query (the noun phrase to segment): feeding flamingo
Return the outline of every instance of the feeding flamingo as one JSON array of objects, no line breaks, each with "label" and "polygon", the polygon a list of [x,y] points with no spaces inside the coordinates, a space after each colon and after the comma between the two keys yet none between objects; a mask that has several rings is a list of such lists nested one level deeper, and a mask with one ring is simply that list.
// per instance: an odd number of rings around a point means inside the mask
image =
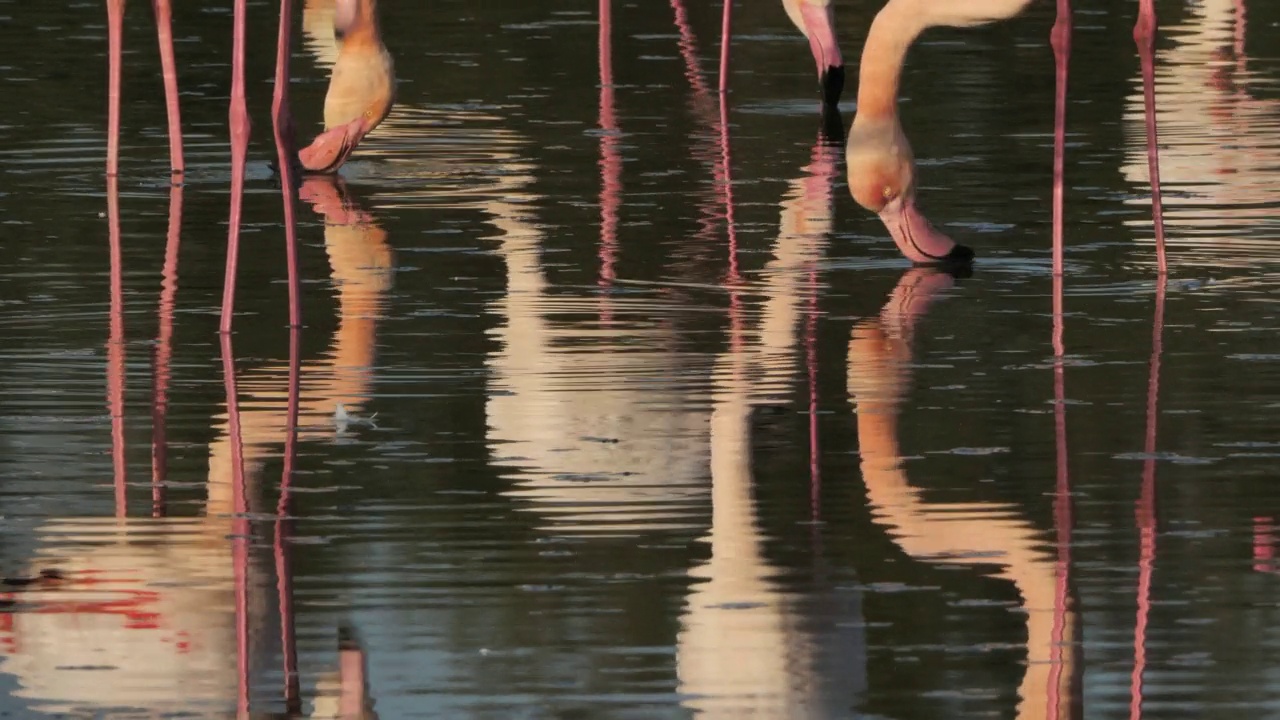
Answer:
[{"label": "feeding flamingo", "polygon": [[346,161],[361,139],[379,125],[389,113],[394,101],[395,82],[393,61],[381,39],[377,13],[377,0],[337,2],[334,17],[334,27],[341,35],[341,44],[332,71],[324,107],[325,131],[315,138],[311,145],[299,151],[298,158],[304,170],[314,173],[333,173]]},{"label": "feeding flamingo", "polygon": [[[1031,0],[890,0],[876,15],[866,40],[860,64],[857,111],[849,136],[847,154],[850,190],[856,202],[880,216],[902,253],[915,263],[948,262],[970,262],[974,253],[932,226],[915,205],[915,167],[910,144],[899,123],[897,97],[901,73],[909,47],[925,29],[935,26],[973,26],[1016,16]],[[1054,274],[1062,274],[1062,195],[1067,61],[1070,50],[1071,15],[1070,0],[1058,0],[1058,15],[1051,35],[1056,58],[1056,84],[1053,233]],[[1153,0],[1139,0],[1139,16],[1133,32],[1142,61],[1148,142],[1148,152],[1159,272],[1163,275],[1166,269],[1155,127],[1153,77],[1151,53],[1155,27]]]},{"label": "feeding flamingo", "polygon": [[[332,173],[348,157],[361,137],[383,120],[390,107],[393,88],[390,59],[379,39],[375,0],[336,0],[335,27],[348,38],[343,47],[348,59],[335,69],[326,103],[326,130],[300,155],[295,150],[294,131],[288,96],[292,0],[281,0],[272,119],[283,196],[286,229],[294,227],[295,167]],[[250,123],[246,107],[244,77],[246,0],[234,0],[231,97],[229,115],[231,143],[231,204],[220,332],[230,332],[234,303],[244,179]],[[168,118],[171,172],[176,176],[184,173],[175,58],[173,53],[171,0],[154,0]],[[107,176],[118,176],[121,59],[124,0],[108,0],[109,88]],[[291,327],[301,326],[295,237],[290,231],[286,235]]]}]

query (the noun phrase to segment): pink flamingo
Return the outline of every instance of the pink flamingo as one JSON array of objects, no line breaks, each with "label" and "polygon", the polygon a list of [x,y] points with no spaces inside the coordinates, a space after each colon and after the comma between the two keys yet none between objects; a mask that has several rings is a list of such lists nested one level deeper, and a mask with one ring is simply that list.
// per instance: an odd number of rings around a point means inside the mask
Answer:
[{"label": "pink flamingo", "polygon": [[[782,0],[787,15],[808,40],[815,62],[822,94],[824,113],[830,113],[836,110],[843,88],[845,79],[844,62],[838,44],[835,31],[833,0]],[[727,91],[727,68],[731,22],[732,0],[725,0],[723,9],[721,59],[719,89],[722,94]]]},{"label": "pink flamingo", "polygon": [[[272,113],[272,122],[282,189],[286,229],[294,227],[295,172],[299,163],[307,170],[331,172],[341,165],[361,138],[387,115],[394,86],[389,56],[379,40],[375,0],[337,0],[335,25],[348,36],[342,51],[349,61],[336,66],[326,101],[326,131],[300,154],[295,151],[293,122],[289,107],[289,70],[292,0],[281,0]],[[229,116],[231,147],[232,197],[220,332],[230,333],[234,303],[244,179],[250,124],[246,106],[244,77],[246,0],[234,0],[231,98]],[[171,26],[171,0],[152,0],[156,18],[168,119],[171,173],[180,177],[184,170],[176,71]],[[118,177],[121,62],[124,0],[107,0],[109,64],[107,176]],[[289,282],[290,326],[301,326],[295,233],[289,232],[285,240]],[[351,100],[367,100],[365,107],[352,110]],[[351,93],[352,86],[366,84],[363,93]]]},{"label": "pink flamingo", "polygon": [[347,0],[335,6],[335,28],[341,32],[342,38],[338,56],[332,71],[324,107],[325,129],[308,147],[299,151],[298,158],[304,170],[311,173],[333,173],[347,160],[362,138],[374,129],[387,117],[394,102],[395,84],[393,60],[381,40],[377,11],[377,0]]},{"label": "pink flamingo", "polygon": [[[847,153],[850,191],[857,203],[878,214],[904,255],[915,263],[970,262],[974,252],[933,227],[915,206],[915,169],[911,148],[898,119],[897,93],[907,49],[924,30],[933,26],[973,26],[1016,16],[1031,0],[932,0],[890,0],[874,18],[863,52],[860,67],[857,111],[849,137]],[[1071,17],[1070,0],[1058,0],[1058,12],[1051,38],[1056,60],[1056,90],[1053,210],[1053,258],[1055,275],[1062,275],[1062,209],[1067,65],[1070,49]],[[1149,161],[1159,273],[1166,271],[1155,126],[1152,51],[1155,23],[1153,0],[1139,0],[1139,15],[1134,31],[1143,69]]]}]

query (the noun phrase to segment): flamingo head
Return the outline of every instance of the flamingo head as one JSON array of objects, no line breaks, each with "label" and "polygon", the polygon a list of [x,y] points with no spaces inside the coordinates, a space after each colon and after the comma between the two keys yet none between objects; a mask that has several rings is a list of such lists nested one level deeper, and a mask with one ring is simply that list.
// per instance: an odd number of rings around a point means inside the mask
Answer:
[{"label": "flamingo head", "polygon": [[937,263],[968,264],[975,254],[970,248],[958,244],[931,224],[918,209],[915,202],[914,161],[910,145],[896,119],[865,119],[860,112],[851,128],[847,149],[848,183],[852,195],[859,205],[877,214],[888,230],[904,256],[918,264],[933,264]]}]

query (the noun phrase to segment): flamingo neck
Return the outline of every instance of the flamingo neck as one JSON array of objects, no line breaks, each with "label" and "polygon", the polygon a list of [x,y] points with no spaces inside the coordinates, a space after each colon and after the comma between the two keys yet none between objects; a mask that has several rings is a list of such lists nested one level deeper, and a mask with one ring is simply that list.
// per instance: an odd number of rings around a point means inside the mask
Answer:
[{"label": "flamingo neck", "polygon": [[926,26],[917,14],[896,0],[891,0],[875,17],[866,40],[860,62],[857,116],[871,118],[897,118],[897,97],[901,74],[909,47]]},{"label": "flamingo neck", "polygon": [[353,41],[380,41],[380,28],[377,16],[377,0],[337,0],[335,11],[335,27],[341,34],[344,44]]}]

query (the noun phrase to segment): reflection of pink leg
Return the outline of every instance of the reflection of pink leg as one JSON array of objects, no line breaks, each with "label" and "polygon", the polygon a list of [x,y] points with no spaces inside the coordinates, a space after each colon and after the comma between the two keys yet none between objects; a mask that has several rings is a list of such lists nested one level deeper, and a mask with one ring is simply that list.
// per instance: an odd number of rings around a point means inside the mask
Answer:
[{"label": "reflection of pink leg", "polygon": [[173,46],[171,14],[171,0],[153,0],[153,4],[156,20],[167,112],[171,168],[173,175],[181,175],[184,171],[183,146],[181,128],[176,65]]},{"label": "reflection of pink leg", "polygon": [[108,224],[110,264],[110,295],[109,336],[107,347],[108,402],[112,428],[112,451],[116,517],[125,517],[127,513],[125,444],[124,428],[125,343],[123,321],[122,264],[119,213],[118,179],[113,175],[107,178]]},{"label": "reflection of pink leg", "polygon": [[722,94],[720,101],[719,138],[720,148],[720,178],[728,240],[729,269],[728,276],[729,281],[735,284],[739,282],[738,254],[732,182],[732,170],[727,100]]},{"label": "reflection of pink leg", "polygon": [[231,334],[223,332],[220,341],[228,419],[228,436],[231,450],[233,513],[231,536],[234,583],[238,679],[238,718],[248,718],[249,700],[248,548],[250,530],[247,515],[247,501],[243,460],[243,448],[238,405],[238,393]]},{"label": "reflection of pink leg", "polygon": [[122,24],[124,8],[124,0],[107,0],[109,60],[108,120],[107,143],[107,165],[106,172],[108,176],[116,176],[118,171],[120,116],[120,98],[122,47]]},{"label": "reflection of pink leg", "polygon": [[731,16],[732,0],[723,0],[722,32],[719,77],[719,91],[722,95],[727,92],[728,74],[729,52],[731,36]]},{"label": "reflection of pink leg", "polygon": [[1052,211],[1053,217],[1053,274],[1059,277],[1063,271],[1063,226],[1065,127],[1068,69],[1071,46],[1072,22],[1070,0],[1058,0],[1056,19],[1051,32],[1051,41],[1055,56],[1055,114]]},{"label": "reflection of pink leg", "polygon": [[1257,572],[1269,572],[1275,569],[1274,565],[1276,532],[1276,527],[1273,518],[1260,516],[1254,518],[1253,535],[1253,557],[1254,561],[1253,570]]},{"label": "reflection of pink leg", "polygon": [[221,313],[220,333],[230,333],[234,306],[245,167],[250,126],[245,99],[244,74],[246,0],[234,0],[231,98],[229,116],[231,147],[231,204],[223,301]]},{"label": "reflection of pink leg", "polygon": [[815,523],[814,530],[816,535],[817,523],[821,517],[821,490],[818,400],[818,386],[817,371],[818,367],[816,329],[818,314],[818,281],[816,268],[810,267],[808,282],[809,287],[808,312],[806,319],[805,346],[809,396],[809,448],[811,520]]},{"label": "reflection of pink leg", "polygon": [[292,572],[287,550],[289,546],[288,532],[291,526],[291,489],[296,459],[297,424],[300,402],[300,328],[294,326],[290,331],[289,383],[283,468],[275,529],[274,552],[276,566],[279,609],[281,620],[281,637],[284,669],[286,709],[292,714],[301,710],[293,604]]},{"label": "reflection of pink leg", "polygon": [[[599,257],[601,264],[598,283],[603,287],[610,287],[615,277],[614,265],[616,261],[618,214],[621,198],[621,158],[618,149],[618,126],[615,114],[611,59],[611,0],[599,0],[599,34],[598,38],[600,90],[598,123],[601,130],[599,163],[602,182],[600,197],[601,224]],[[609,322],[610,318],[602,317],[602,322]]]},{"label": "reflection of pink leg", "polygon": [[685,64],[685,74],[695,97],[695,101],[700,105],[709,102],[709,89],[706,83],[701,69],[696,46],[696,39],[689,23],[687,11],[682,0],[671,0],[671,4],[674,14],[674,21],[680,36],[678,43],[681,55]]},{"label": "reflection of pink leg", "polygon": [[1134,665],[1131,676],[1130,718],[1137,720],[1142,715],[1142,690],[1145,667],[1145,638],[1150,610],[1150,590],[1156,550],[1156,519],[1155,454],[1157,445],[1159,374],[1162,349],[1163,321],[1166,287],[1165,279],[1162,275],[1157,281],[1156,304],[1153,325],[1153,342],[1150,363],[1146,414],[1147,418],[1144,451],[1147,457],[1144,462],[1141,490],[1136,513],[1140,539],[1139,573],[1137,592],[1137,611],[1134,635]]},{"label": "reflection of pink leg", "polygon": [[1139,14],[1133,33],[1139,52],[1142,70],[1144,94],[1144,111],[1146,124],[1148,160],[1152,199],[1152,207],[1158,266],[1159,273],[1163,275],[1167,270],[1158,156],[1157,124],[1155,114],[1153,46],[1156,29],[1156,19],[1153,0],[1139,0]]},{"label": "reflection of pink leg", "polygon": [[162,289],[159,304],[159,327],[155,352],[152,421],[152,483],[153,517],[164,517],[166,510],[167,440],[166,436],[167,394],[169,384],[175,298],[177,287],[177,272],[181,229],[183,189],[179,183],[170,187],[169,226],[162,277]]}]

